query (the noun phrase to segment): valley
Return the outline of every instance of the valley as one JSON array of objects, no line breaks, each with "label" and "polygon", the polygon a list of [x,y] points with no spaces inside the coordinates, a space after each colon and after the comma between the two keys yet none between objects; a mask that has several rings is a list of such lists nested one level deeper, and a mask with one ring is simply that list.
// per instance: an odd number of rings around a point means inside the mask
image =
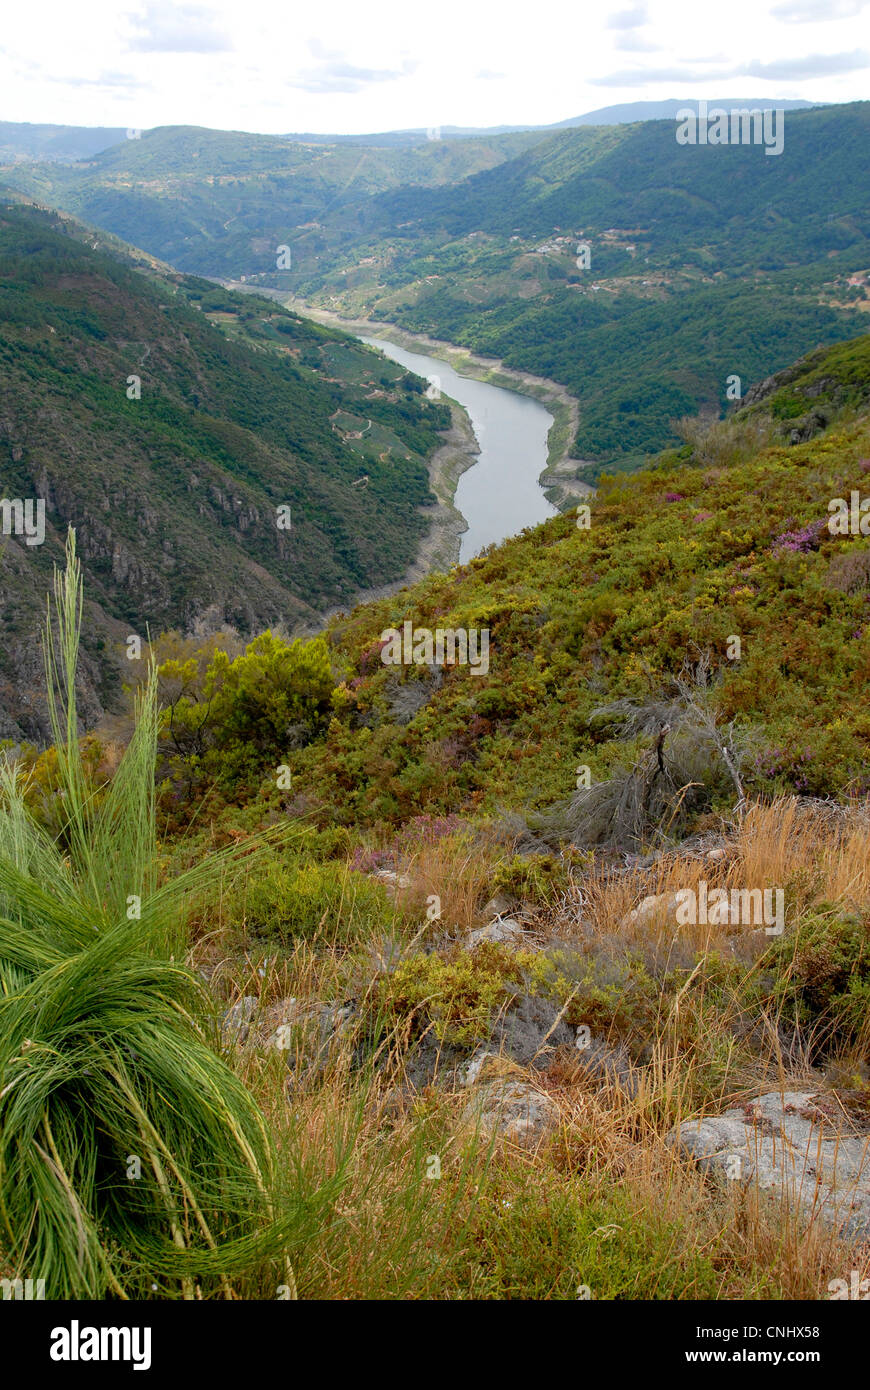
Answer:
[{"label": "valley", "polygon": [[[187,1303],[233,1303],[239,1338],[194,1338],[198,1375],[255,1347],[280,1365],[275,1302],[598,1302],[597,1336],[652,1306],[635,1344],[667,1372],[720,1322],[787,1330],[793,1319],[764,1305],[808,1303],[829,1378],[849,1337],[825,1308],[870,1283],[870,102],[789,100],[755,127],[768,142],[681,139],[673,100],[618,102],[579,119],[494,125],[404,126],[372,136],[261,134],[176,123],[126,131],[118,112],[149,89],[126,84],[95,127],[0,122],[0,1278],[4,1299],[52,1299],[101,1323],[147,1303],[159,1366],[158,1303],[189,1345]],[[371,89],[413,87],[422,58],[345,56],[315,41],[298,80],[282,71],[271,112],[305,81],[313,110],[370,111]],[[229,36],[185,7],[169,16],[149,7],[122,59],[164,72],[231,72],[252,99]],[[604,24],[619,62],[663,61],[643,4]],[[800,39],[807,6],[783,21]]]}]

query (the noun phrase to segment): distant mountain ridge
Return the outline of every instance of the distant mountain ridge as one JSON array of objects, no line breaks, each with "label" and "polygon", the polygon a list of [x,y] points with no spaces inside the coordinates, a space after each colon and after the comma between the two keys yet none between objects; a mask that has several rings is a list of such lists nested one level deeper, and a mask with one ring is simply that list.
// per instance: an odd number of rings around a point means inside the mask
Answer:
[{"label": "distant mountain ridge", "polygon": [[309,133],[288,133],[285,138],[293,141],[323,143],[349,143],[386,146],[420,143],[427,140],[462,138],[488,138],[501,135],[532,132],[546,133],[588,125],[628,124],[640,121],[665,119],[674,116],[681,109],[691,109],[697,112],[700,101],[705,101],[708,107],[791,110],[809,109],[826,103],[813,103],[800,99],[786,99],[765,97],[733,98],[687,98],[617,104],[548,124],[524,124],[478,127],[449,125],[426,128],[415,128],[360,135],[344,135]]},{"label": "distant mountain ridge", "polygon": [[126,128],[104,127],[91,127],[11,122],[0,122],[0,162],[20,160],[48,160],[68,162],[90,157],[126,138]]},{"label": "distant mountain ridge", "polygon": [[[261,132],[240,132],[259,138],[281,139],[292,142],[320,144],[360,144],[377,147],[393,147],[454,138],[489,138],[501,135],[531,132],[547,132],[584,125],[627,123],[642,120],[660,119],[673,115],[682,107],[698,108],[698,98],[630,103],[606,107],[557,122],[545,124],[508,124],[489,127],[466,127],[450,125],[434,128],[412,128],[362,134],[307,132],[269,136]],[[90,158],[135,135],[126,127],[94,127],[0,121],[0,162],[48,160],[67,163]],[[708,106],[748,106],[758,109],[803,109],[822,104],[798,100],[757,97],[708,100]]]}]

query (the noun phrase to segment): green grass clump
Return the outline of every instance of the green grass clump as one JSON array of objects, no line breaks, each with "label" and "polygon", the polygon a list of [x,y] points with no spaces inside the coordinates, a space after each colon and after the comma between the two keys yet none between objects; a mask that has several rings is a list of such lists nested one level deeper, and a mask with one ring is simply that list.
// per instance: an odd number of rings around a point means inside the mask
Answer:
[{"label": "green grass clump", "polygon": [[82,601],[81,578],[71,531],[65,575],[55,577],[56,624],[49,609],[45,640],[46,675],[65,819],[61,841],[54,841],[29,812],[18,770],[7,766],[2,773],[0,808],[0,1244],[19,1277],[43,1278],[51,1298],[230,1295],[229,1277],[281,1254],[284,1241],[272,1214],[273,1152],[265,1124],[249,1092],[211,1048],[199,1019],[210,1012],[201,984],[179,961],[187,906],[227,869],[227,856],[214,856],[169,882],[157,883],[154,799],[154,766],[158,719],[154,671],[139,696],[135,733],[106,793],[98,801],[88,792],[77,735],[75,680]]}]

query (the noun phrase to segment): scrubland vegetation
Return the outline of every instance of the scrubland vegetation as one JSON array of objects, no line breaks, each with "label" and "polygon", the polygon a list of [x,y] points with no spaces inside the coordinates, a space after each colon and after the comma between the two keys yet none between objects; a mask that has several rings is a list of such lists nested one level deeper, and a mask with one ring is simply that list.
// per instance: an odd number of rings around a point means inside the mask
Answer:
[{"label": "scrubland vegetation", "polygon": [[[47,1279],[51,1293],[186,1298],[826,1299],[831,1280],[869,1268],[866,1242],[751,1182],[728,1182],[677,1151],[674,1127],[771,1091],[812,1092],[818,1111],[847,1136],[870,1132],[870,819],[866,538],[828,530],[828,501],[860,488],[870,468],[867,338],[810,359],[710,431],[684,426],[685,443],[633,478],[603,478],[589,518],[562,515],[456,569],[336,618],[322,635],[305,641],[157,638],[131,693],[127,726],[79,739],[72,693],[78,599],[71,551],[59,603],[62,661],[48,666],[60,693],[53,749],[17,748],[17,772],[5,774],[0,841],[0,1248],[4,1271]],[[420,628],[489,628],[490,671],[385,666],[381,633],[409,618]],[[784,926],[674,920],[670,894],[714,888],[783,891]],[[473,1100],[497,1083],[537,1107],[546,1124],[507,1131],[485,1123]]]}]

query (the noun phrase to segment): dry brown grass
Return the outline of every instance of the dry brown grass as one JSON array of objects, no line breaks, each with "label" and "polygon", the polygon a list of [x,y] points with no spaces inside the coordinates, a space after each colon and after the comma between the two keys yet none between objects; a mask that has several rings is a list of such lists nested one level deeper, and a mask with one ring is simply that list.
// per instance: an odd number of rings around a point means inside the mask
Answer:
[{"label": "dry brown grass", "polygon": [[[733,1017],[721,993],[712,1009],[693,981],[709,952],[736,957],[749,973],[770,939],[752,927],[703,924],[681,927],[665,916],[645,926],[624,920],[645,896],[692,888],[784,888],[788,905],[786,932],[799,915],[827,903],[849,911],[870,909],[867,806],[842,809],[793,800],[752,805],[724,834],[724,856],[710,860],[703,851],[667,854],[647,868],[591,870],[564,904],[562,937],[580,936],[593,950],[626,947],[673,957],[685,971],[685,986],[662,1000],[647,1055],[634,1069],[634,1089],[590,1075],[576,1054],[560,1052],[547,1072],[526,1071],[523,1077],[553,1098],[561,1115],[558,1131],[533,1152],[472,1142],[458,1119],[470,1093],[439,1084],[415,1093],[401,1088],[401,1056],[394,1040],[383,1044],[377,1068],[360,1071],[352,1031],[332,1049],[324,1069],[293,1081],[286,1057],[255,1048],[239,1049],[235,1061],[262,1103],[297,1191],[331,1189],[316,1230],[308,1234],[296,1261],[301,1296],[333,1299],[494,1297],[498,1279],[480,1253],[491,1242],[489,1195],[516,1192],[526,1183],[566,1200],[625,1201],[633,1223],[666,1222],[669,1261],[713,1260],[717,1298],[827,1298],[829,1281],[870,1268],[869,1251],[848,1245],[827,1228],[751,1185],[713,1180],[688,1164],[665,1141],[674,1125],[699,1113],[713,1113],[764,1090],[817,1089],[821,1079],[798,1049],[783,1059],[777,1017],[755,1019],[761,1038],[749,1065],[729,1031],[742,1006],[735,995]],[[281,999],[335,1000],[370,983],[379,965],[364,944],[329,950],[319,941],[297,942],[267,958],[241,951],[229,923],[196,947],[209,960],[224,999],[257,993],[265,1007]],[[412,884],[400,897],[421,917],[430,894],[441,898],[441,928],[457,935],[480,921],[479,904],[491,894],[492,849],[443,839],[400,867]],[[698,1076],[714,1053],[722,1075],[716,1086],[698,1087]],[[541,1233],[531,1216],[528,1236],[530,1288]],[[548,936],[558,932],[559,913],[541,910]],[[435,1154],[443,1177],[427,1181],[426,1164]],[[694,1296],[690,1276],[677,1297]]]},{"label": "dry brown grass", "polygon": [[[665,895],[685,888],[697,892],[702,879],[713,888],[758,890],[781,888],[787,893],[788,910],[787,923],[821,901],[858,911],[870,907],[870,824],[866,803],[858,803],[847,811],[794,798],[772,803],[752,804],[727,838],[724,859],[712,860],[703,854],[689,855],[679,852],[663,855],[652,867],[594,874],[582,885],[588,904],[584,915],[586,930],[597,936],[615,936],[639,946],[653,941],[662,946],[676,937],[700,951],[729,949],[735,930],[728,924],[677,924],[674,913],[664,910],[651,922],[626,923],[625,918],[646,896]],[[751,926],[738,928],[741,935],[753,932]],[[762,936],[756,949],[763,950],[766,943]]]}]

